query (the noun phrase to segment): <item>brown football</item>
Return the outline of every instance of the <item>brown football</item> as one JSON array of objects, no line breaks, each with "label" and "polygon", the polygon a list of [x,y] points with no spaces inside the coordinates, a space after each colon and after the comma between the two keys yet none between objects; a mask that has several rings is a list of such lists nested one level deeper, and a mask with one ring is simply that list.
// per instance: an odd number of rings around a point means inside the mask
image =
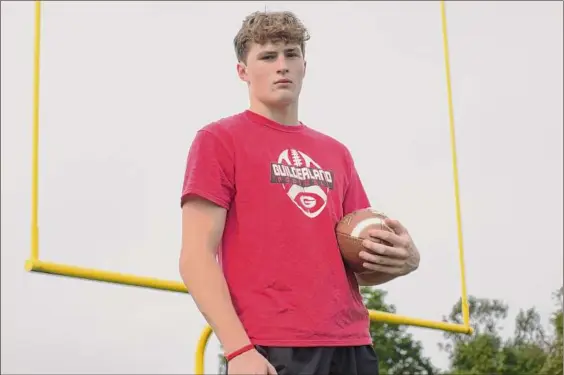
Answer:
[{"label": "brown football", "polygon": [[[376,229],[381,230],[394,231],[383,221],[388,217],[383,213],[371,208],[367,208],[358,210],[348,214],[340,220],[336,227],[336,234],[339,247],[344,261],[347,266],[356,273],[369,272],[363,265],[364,261],[358,254],[366,248],[361,244],[364,239],[369,237],[368,233],[372,230]],[[371,240],[392,246],[388,243],[372,237]]]}]

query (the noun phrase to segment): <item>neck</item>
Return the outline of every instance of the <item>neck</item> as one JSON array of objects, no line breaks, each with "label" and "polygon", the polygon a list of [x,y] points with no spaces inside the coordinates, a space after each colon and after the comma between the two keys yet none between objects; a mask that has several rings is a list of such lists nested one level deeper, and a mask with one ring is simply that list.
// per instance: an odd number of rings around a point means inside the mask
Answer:
[{"label": "neck", "polygon": [[259,101],[255,101],[251,100],[250,106],[250,110],[269,119],[284,125],[291,126],[299,125],[298,114],[298,103],[293,103],[289,105],[277,108],[267,106]]}]

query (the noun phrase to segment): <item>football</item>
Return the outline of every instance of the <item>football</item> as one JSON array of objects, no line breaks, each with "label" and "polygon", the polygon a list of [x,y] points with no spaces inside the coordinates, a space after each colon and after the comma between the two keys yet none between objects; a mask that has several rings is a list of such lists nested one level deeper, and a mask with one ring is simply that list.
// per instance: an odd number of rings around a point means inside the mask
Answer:
[{"label": "football", "polygon": [[[342,218],[338,223],[336,227],[336,235],[339,248],[345,264],[356,273],[372,272],[363,267],[364,260],[358,254],[366,248],[361,243],[365,238],[369,238],[368,232],[375,229],[381,230],[394,231],[383,221],[388,217],[383,213],[371,208],[367,208],[352,212]],[[373,237],[370,240],[377,242],[381,242],[391,247],[391,244]]]}]

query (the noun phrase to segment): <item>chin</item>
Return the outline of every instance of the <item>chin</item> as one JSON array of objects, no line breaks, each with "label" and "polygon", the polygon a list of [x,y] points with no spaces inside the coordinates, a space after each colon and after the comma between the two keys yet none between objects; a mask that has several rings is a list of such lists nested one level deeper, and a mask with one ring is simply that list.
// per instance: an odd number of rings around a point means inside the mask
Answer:
[{"label": "chin", "polygon": [[297,101],[297,96],[293,94],[289,95],[288,94],[284,95],[281,95],[274,97],[269,98],[265,101],[267,102],[269,106],[278,107],[284,107],[293,104]]}]

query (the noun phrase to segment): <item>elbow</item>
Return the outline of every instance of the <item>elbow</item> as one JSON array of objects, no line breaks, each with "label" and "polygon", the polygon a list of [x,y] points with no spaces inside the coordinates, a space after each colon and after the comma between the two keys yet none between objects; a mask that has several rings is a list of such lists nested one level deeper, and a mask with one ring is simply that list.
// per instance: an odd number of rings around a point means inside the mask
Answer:
[{"label": "elbow", "polygon": [[178,269],[180,274],[186,285],[187,279],[187,275],[191,274],[191,269],[194,265],[195,261],[193,256],[188,249],[182,248],[180,256],[178,262]]},{"label": "elbow", "polygon": [[180,256],[178,262],[178,267],[180,275],[186,284],[191,275],[201,274],[202,268],[209,268],[209,264],[216,261],[213,256],[209,251],[199,251],[198,248],[182,248]]}]

